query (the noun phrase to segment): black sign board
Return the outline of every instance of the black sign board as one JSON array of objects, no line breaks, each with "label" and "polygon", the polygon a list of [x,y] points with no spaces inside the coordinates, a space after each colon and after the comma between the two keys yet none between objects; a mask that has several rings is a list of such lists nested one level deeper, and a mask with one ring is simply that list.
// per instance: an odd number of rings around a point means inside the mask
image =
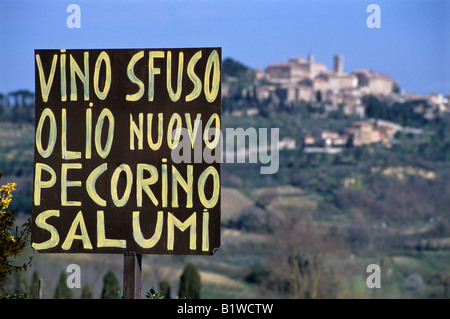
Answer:
[{"label": "black sign board", "polygon": [[[35,251],[53,253],[120,253],[133,252],[139,254],[213,254],[220,245],[220,161],[205,161],[200,150],[220,153],[221,95],[221,48],[189,48],[176,49],[35,50],[36,103],[32,243]],[[186,138],[192,147],[192,155],[174,160],[182,141],[186,147]]]}]

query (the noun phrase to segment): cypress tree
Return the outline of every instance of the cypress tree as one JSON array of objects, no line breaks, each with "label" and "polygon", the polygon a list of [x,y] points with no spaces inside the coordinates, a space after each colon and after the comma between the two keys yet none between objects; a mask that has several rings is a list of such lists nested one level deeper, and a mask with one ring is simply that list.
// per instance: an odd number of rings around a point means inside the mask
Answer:
[{"label": "cypress tree", "polygon": [[28,291],[28,287],[27,279],[24,273],[22,272],[16,272],[13,274],[15,285],[14,292],[21,295],[26,294]]},{"label": "cypress tree", "polygon": [[160,282],[160,295],[165,299],[171,299],[170,296],[171,291],[170,290],[170,285],[168,281],[169,280],[164,279],[164,280]]},{"label": "cypress tree", "polygon": [[200,299],[201,282],[199,273],[196,266],[192,262],[188,262],[185,267],[180,279],[179,292],[178,291],[179,298],[194,299]]},{"label": "cypress tree", "polygon": [[121,290],[121,286],[117,277],[113,270],[109,270],[106,274],[103,279],[104,284],[101,296],[101,299],[120,299],[120,295],[119,294]]},{"label": "cypress tree", "polygon": [[29,291],[30,297],[30,298],[34,299],[38,299],[39,289],[39,281],[40,279],[37,271],[34,271],[33,273],[32,280]]},{"label": "cypress tree", "polygon": [[88,282],[83,288],[81,296],[81,299],[93,299],[93,292],[90,284]]},{"label": "cypress tree", "polygon": [[73,294],[71,289],[67,286],[67,280],[65,271],[62,271],[59,278],[55,291],[54,299],[71,299],[73,298]]}]

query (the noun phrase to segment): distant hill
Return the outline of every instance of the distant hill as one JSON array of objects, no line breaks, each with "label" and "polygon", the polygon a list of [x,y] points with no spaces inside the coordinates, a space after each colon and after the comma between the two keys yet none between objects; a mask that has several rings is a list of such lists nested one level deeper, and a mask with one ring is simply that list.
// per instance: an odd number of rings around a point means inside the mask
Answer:
[{"label": "distant hill", "polygon": [[237,79],[241,82],[253,82],[255,79],[255,71],[241,63],[231,58],[226,58],[222,64],[222,71],[225,81],[230,80]]}]

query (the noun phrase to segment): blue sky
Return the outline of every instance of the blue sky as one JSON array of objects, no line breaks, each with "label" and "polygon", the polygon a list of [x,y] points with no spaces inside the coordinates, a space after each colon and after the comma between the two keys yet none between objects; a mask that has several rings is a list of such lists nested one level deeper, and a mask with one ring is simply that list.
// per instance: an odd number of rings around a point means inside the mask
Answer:
[{"label": "blue sky", "polygon": [[[450,94],[450,0],[351,0],[125,0],[0,0],[0,93],[21,89],[34,90],[34,49],[85,48],[153,48],[221,46],[224,57],[231,57],[253,68],[265,68],[270,63],[283,61],[294,56],[306,57],[309,52],[313,53],[316,61],[325,63],[331,68],[333,55],[338,53],[344,56],[344,70],[350,72],[359,68],[366,68],[385,73],[397,80],[405,91],[426,94],[434,92]],[[381,9],[381,29],[369,29],[366,24],[367,15],[366,8],[371,3],[377,3]],[[81,29],[69,29],[65,23],[69,13],[65,11],[69,4],[78,4],[81,10]]]}]

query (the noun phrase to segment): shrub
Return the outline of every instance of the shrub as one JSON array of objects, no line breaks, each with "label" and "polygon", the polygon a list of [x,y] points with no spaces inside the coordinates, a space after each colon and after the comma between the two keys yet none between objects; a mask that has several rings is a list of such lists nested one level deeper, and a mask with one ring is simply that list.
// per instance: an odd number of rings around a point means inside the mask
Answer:
[{"label": "shrub", "polygon": [[8,207],[12,199],[12,191],[15,190],[16,183],[8,183],[8,184],[0,186],[0,287],[4,279],[13,272],[18,272],[26,269],[31,263],[31,258],[25,263],[21,265],[12,265],[12,258],[20,255],[24,250],[28,242],[31,228],[29,219],[22,227],[20,231],[18,227],[14,228],[16,211],[9,209],[8,211]]}]

